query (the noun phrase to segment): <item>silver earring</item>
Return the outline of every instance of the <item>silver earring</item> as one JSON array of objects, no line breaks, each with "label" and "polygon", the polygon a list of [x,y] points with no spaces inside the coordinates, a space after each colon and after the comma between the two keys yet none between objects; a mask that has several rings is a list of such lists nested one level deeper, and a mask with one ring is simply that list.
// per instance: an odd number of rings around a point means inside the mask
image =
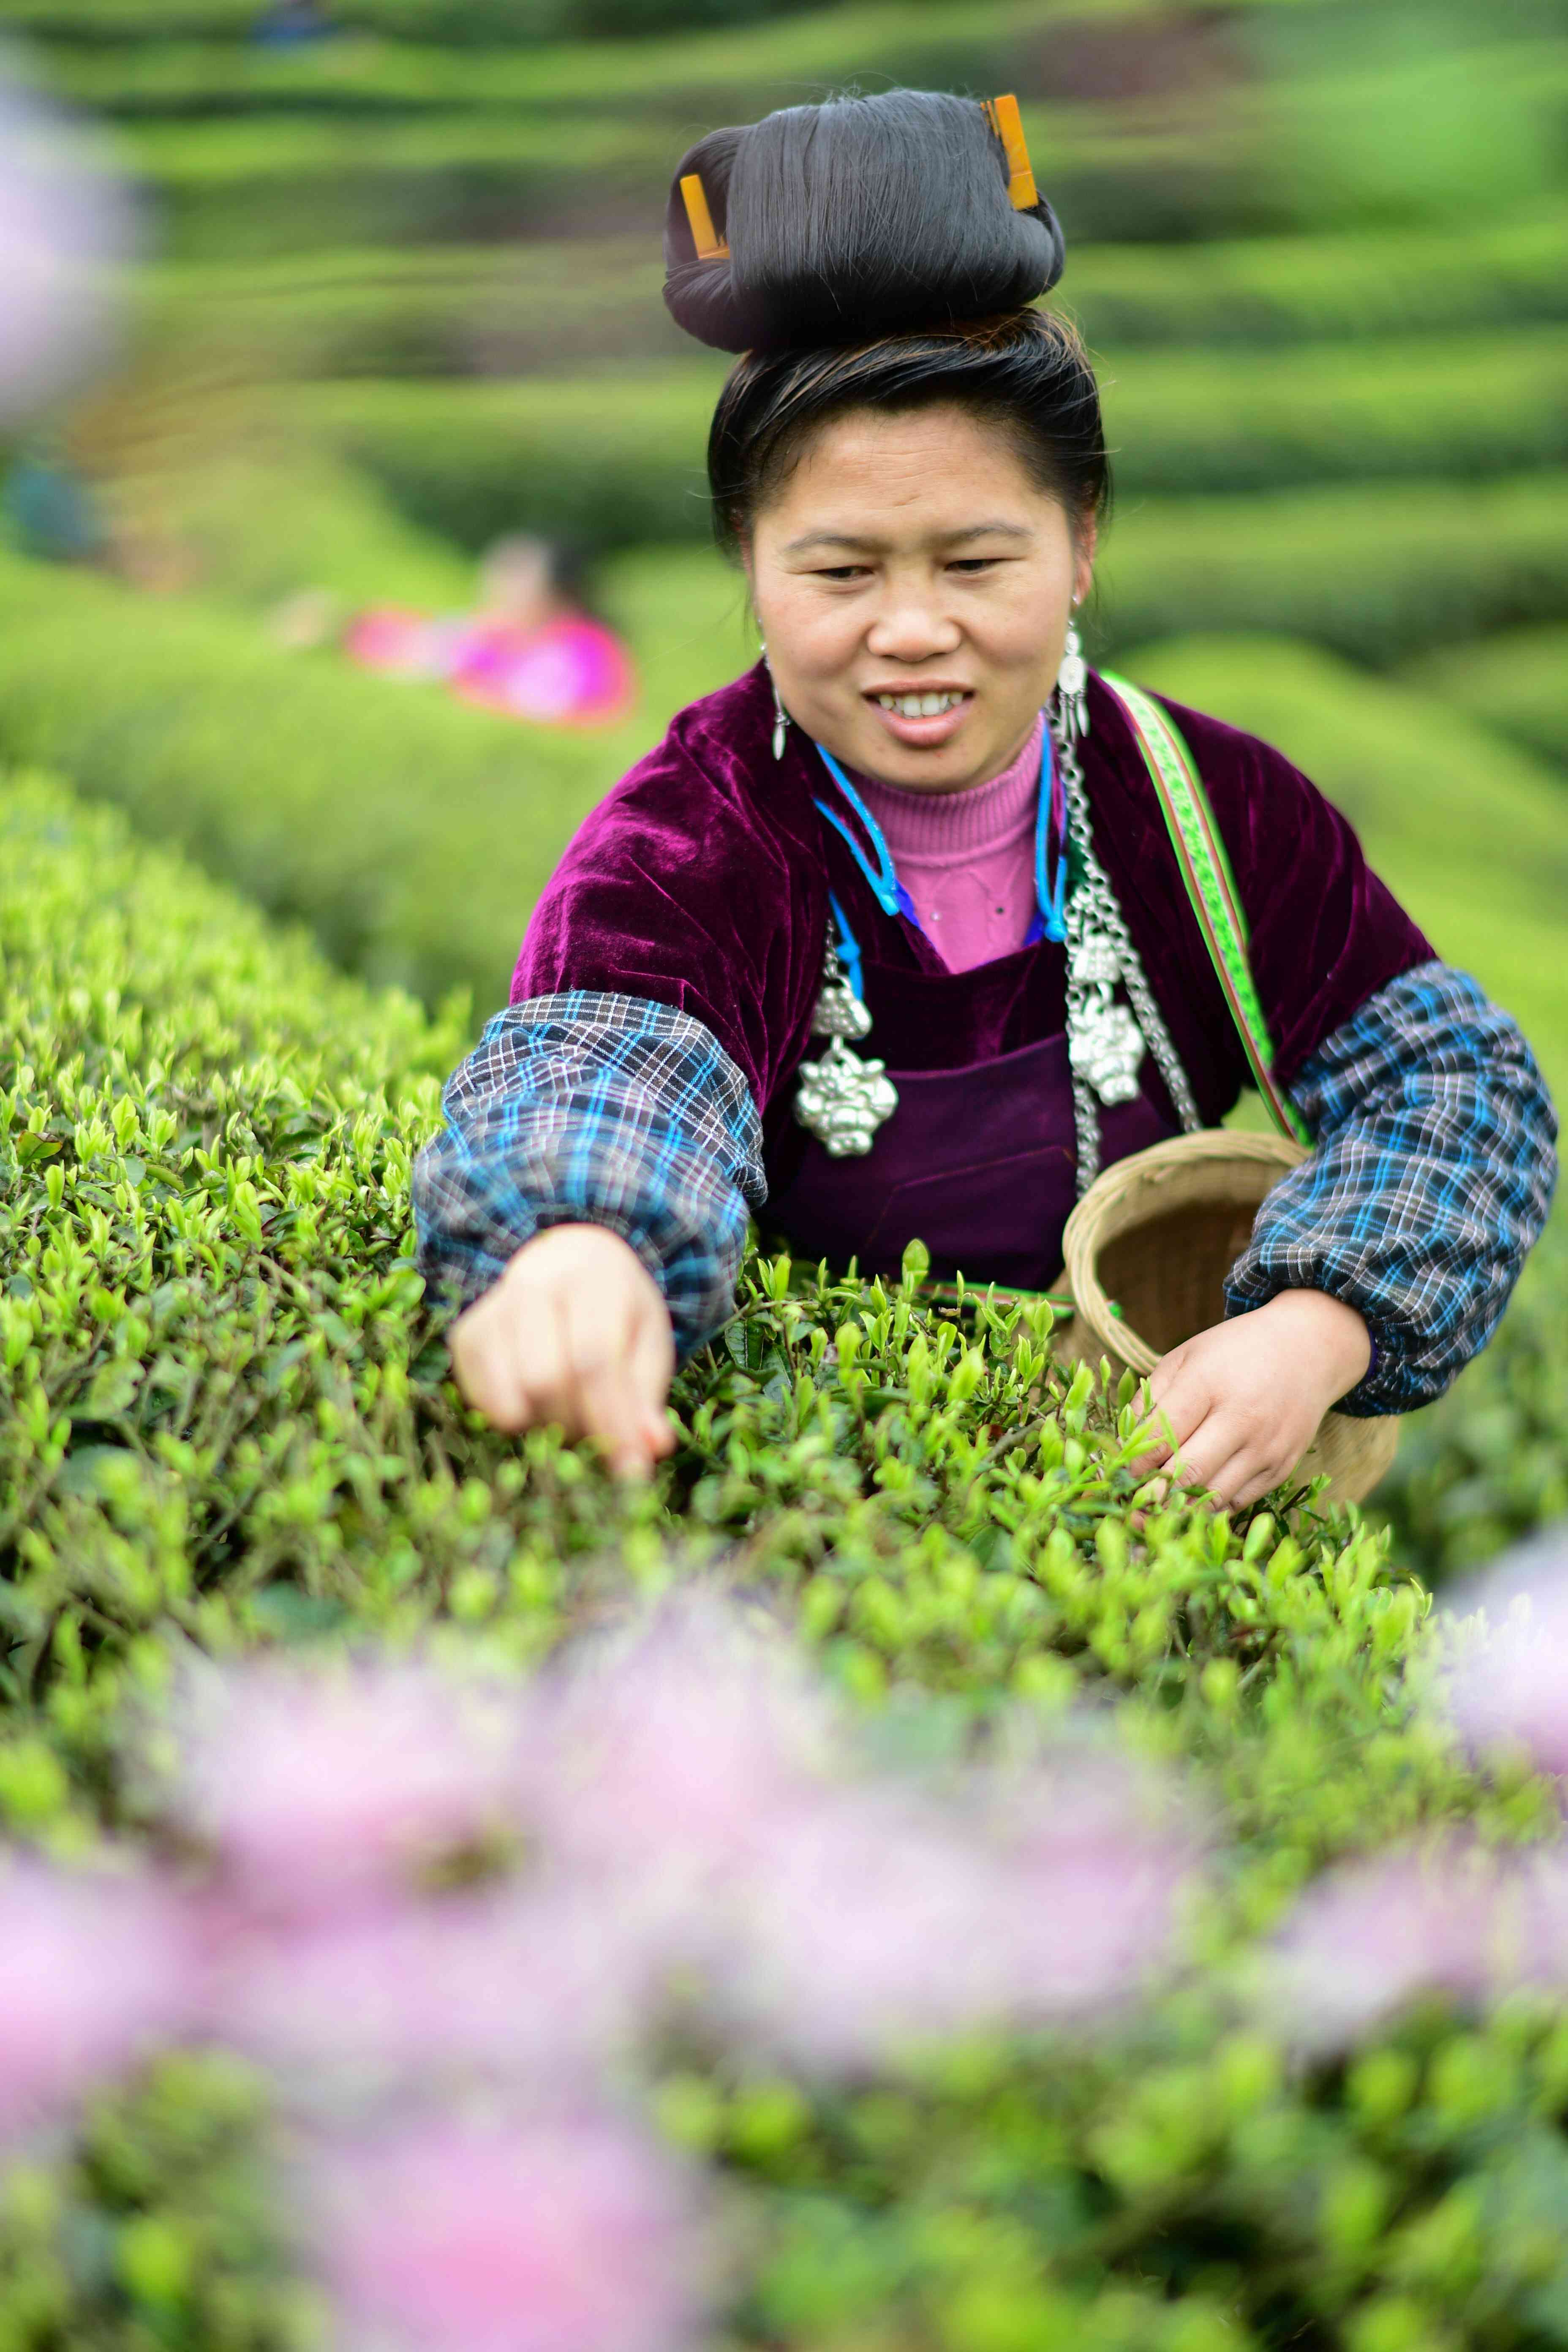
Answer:
[{"label": "silver earring", "polygon": [[1086,689],[1088,671],[1077,626],[1069,621],[1057,681],[1057,697],[1059,719],[1068,741],[1082,740],[1089,729]]},{"label": "silver earring", "polygon": [[765,643],[762,643],[760,647],[762,657],[768,671],[774,709],[774,719],[772,737],[772,752],[775,761],[782,761],[785,748],[787,729],[791,722],[789,717],[783,705],[767,657]]}]

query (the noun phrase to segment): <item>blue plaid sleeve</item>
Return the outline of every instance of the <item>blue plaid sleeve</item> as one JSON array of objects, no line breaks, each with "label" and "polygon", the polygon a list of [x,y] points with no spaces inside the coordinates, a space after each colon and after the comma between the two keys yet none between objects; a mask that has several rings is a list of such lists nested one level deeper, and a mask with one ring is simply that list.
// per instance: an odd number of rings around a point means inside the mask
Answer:
[{"label": "blue plaid sleeve", "polygon": [[1226,1314],[1256,1308],[1287,1287],[1319,1288],[1357,1307],[1374,1340],[1372,1370],[1339,1409],[1363,1417],[1406,1411],[1434,1400],[1490,1337],[1549,1210],[1556,1175],[1556,1118],[1542,1076],[1520,1031],[1468,975],[1434,961],[1407,971],[1372,995],[1305,1063],[1289,1092],[1316,1141],[1312,1155],[1272,1191],[1259,1213],[1251,1242],[1226,1282]]},{"label": "blue plaid sleeve", "polygon": [[512,1254],[542,1229],[564,1223],[596,1223],[620,1234],[637,1252],[663,1291],[681,1354],[698,1348],[731,1313],[750,1211],[765,1202],[760,1120],[745,1077],[703,1024],[663,1003],[606,992],[577,991],[528,1000],[495,1016],[444,1091],[445,1129],[420,1152],[412,1176],[420,1266],[429,1281],[467,1306],[499,1278]]}]

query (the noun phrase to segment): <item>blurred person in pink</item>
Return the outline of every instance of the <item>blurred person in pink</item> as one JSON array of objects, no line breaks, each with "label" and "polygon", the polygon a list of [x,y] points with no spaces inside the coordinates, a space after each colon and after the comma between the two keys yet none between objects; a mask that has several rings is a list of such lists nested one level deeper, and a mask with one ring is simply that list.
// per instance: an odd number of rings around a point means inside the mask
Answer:
[{"label": "blurred person in pink", "polygon": [[606,725],[626,714],[635,687],[628,656],[611,630],[588,610],[580,570],[564,554],[536,537],[518,536],[499,541],[485,560],[481,578],[481,611],[464,632],[451,683],[462,698],[508,715],[545,724]]},{"label": "blurred person in pink", "polygon": [[595,725],[612,723],[626,714],[634,696],[630,659],[611,629],[587,610],[581,572],[570,557],[541,539],[521,535],[497,541],[481,566],[479,608],[469,615],[431,616],[395,604],[371,608],[352,621],[343,641],[350,656],[363,667],[403,677],[444,681],[465,701],[537,724]]}]

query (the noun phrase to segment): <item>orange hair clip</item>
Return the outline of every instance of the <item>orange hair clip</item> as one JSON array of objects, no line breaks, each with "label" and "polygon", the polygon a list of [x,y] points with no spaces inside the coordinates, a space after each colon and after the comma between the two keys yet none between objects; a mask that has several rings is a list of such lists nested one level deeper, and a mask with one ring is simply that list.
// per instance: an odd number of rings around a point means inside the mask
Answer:
[{"label": "orange hair clip", "polygon": [[699,260],[709,261],[730,258],[728,243],[719,237],[700,176],[694,173],[681,176],[679,185]]},{"label": "orange hair clip", "polygon": [[1009,172],[1009,197],[1016,209],[1033,209],[1040,200],[1028,153],[1016,95],[1007,94],[984,102],[988,121],[1003,143]]}]

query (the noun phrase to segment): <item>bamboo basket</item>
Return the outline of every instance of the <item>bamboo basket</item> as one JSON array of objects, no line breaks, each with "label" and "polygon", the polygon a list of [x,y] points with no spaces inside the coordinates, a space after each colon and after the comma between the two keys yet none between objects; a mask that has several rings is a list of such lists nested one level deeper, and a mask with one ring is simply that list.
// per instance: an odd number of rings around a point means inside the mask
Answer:
[{"label": "bamboo basket", "polygon": [[[1225,1277],[1250,1238],[1256,1213],[1273,1183],[1306,1156],[1300,1146],[1282,1136],[1208,1130],[1179,1136],[1118,1161],[1100,1174],[1068,1218],[1064,1239],[1066,1278],[1075,1312],[1061,1323],[1055,1353],[1068,1362],[1109,1358],[1114,1368],[1147,1374],[1171,1348],[1223,1319]],[[1395,1418],[1358,1419],[1331,1411],[1296,1471],[1301,1481],[1327,1472],[1330,1499],[1342,1503],[1361,1501],[1386,1473],[1395,1454],[1398,1431]]]}]

